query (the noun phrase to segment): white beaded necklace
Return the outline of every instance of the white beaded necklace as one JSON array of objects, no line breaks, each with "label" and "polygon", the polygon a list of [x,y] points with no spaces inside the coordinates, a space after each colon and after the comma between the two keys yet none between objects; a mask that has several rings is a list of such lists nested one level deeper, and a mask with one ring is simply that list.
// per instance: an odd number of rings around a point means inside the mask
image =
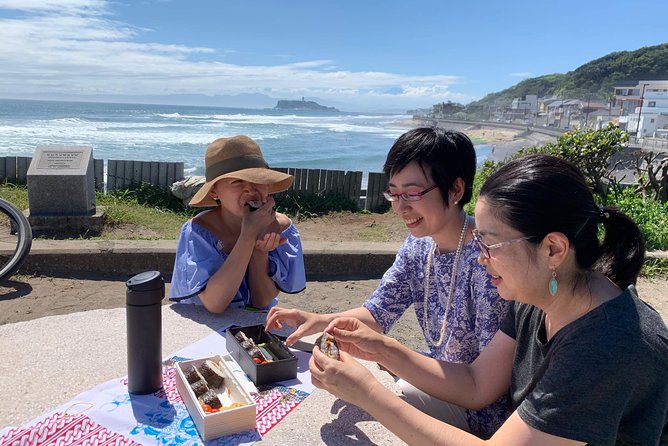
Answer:
[{"label": "white beaded necklace", "polygon": [[469,217],[466,215],[454,259],[449,290],[448,299],[445,307],[445,311],[438,341],[432,338],[432,332],[433,326],[428,315],[428,304],[430,289],[430,278],[434,252],[437,246],[432,238],[425,268],[425,283],[423,308],[424,314],[424,331],[427,338],[435,347],[439,347],[443,344],[444,340],[448,314],[452,301],[456,284],[456,277],[458,269],[459,258],[462,250],[468,224]]}]

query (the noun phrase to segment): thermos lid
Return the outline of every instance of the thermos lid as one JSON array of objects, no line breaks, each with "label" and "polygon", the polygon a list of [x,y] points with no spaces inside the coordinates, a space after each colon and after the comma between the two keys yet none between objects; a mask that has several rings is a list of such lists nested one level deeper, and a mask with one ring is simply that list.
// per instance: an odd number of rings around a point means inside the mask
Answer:
[{"label": "thermos lid", "polygon": [[159,271],[147,271],[138,274],[129,279],[126,283],[127,288],[126,295],[126,304],[131,305],[151,305],[160,302],[164,297],[164,279]]}]

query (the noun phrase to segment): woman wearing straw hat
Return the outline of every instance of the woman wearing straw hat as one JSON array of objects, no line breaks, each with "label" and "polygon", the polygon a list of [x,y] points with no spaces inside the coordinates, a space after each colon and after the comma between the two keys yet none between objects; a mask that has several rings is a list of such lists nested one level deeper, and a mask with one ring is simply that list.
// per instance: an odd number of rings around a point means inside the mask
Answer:
[{"label": "woman wearing straw hat", "polygon": [[285,215],[274,211],[275,201],[271,195],[289,189],[294,177],[269,168],[257,143],[247,136],[240,135],[213,141],[207,148],[205,156],[205,183],[192,199],[189,205],[195,207],[211,207],[184,224],[178,240],[169,300],[201,304],[211,312],[222,313],[230,306],[240,308],[248,307],[265,308],[276,305],[278,292],[297,293],[305,289],[305,274],[300,236],[290,219]]}]

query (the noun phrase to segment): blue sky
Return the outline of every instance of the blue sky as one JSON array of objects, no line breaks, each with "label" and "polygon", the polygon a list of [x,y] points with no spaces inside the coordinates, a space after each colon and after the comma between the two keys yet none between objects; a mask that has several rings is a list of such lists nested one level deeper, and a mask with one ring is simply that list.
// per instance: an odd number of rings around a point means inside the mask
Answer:
[{"label": "blue sky", "polygon": [[0,0],[0,98],[117,98],[165,96],[177,102],[184,98],[172,95],[203,95],[200,100],[216,95],[219,102],[243,93],[259,95],[253,101],[310,98],[351,111],[407,110],[449,100],[466,103],[511,86],[528,77],[568,72],[587,62],[613,52],[668,42],[666,0],[590,1],[563,0],[559,2],[529,1],[414,1],[223,0]]}]

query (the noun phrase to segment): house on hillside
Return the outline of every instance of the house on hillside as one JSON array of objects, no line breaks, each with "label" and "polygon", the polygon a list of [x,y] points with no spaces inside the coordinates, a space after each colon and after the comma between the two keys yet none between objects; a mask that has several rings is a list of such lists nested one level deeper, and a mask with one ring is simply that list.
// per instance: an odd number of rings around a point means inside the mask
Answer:
[{"label": "house on hillside", "polygon": [[538,100],[537,95],[525,95],[524,97],[514,98],[511,103],[510,109],[508,110],[507,119],[514,122],[533,125],[535,120],[534,121],[538,108]]},{"label": "house on hillside", "polygon": [[586,103],[577,99],[564,99],[552,101],[547,105],[547,125],[553,127],[564,129],[569,129],[573,127],[579,127],[582,119],[582,109]]},{"label": "house on hillside", "polygon": [[611,123],[616,126],[619,126],[620,108],[612,108],[612,102],[602,107],[598,107],[589,113],[588,118],[588,123],[587,127],[596,130],[607,127],[608,124]]},{"label": "house on hillside", "polygon": [[619,121],[620,127],[639,137],[655,137],[663,135],[668,127],[668,80],[654,80],[652,81],[641,81],[619,82],[615,87],[615,99],[612,108],[617,108],[620,114]]}]

